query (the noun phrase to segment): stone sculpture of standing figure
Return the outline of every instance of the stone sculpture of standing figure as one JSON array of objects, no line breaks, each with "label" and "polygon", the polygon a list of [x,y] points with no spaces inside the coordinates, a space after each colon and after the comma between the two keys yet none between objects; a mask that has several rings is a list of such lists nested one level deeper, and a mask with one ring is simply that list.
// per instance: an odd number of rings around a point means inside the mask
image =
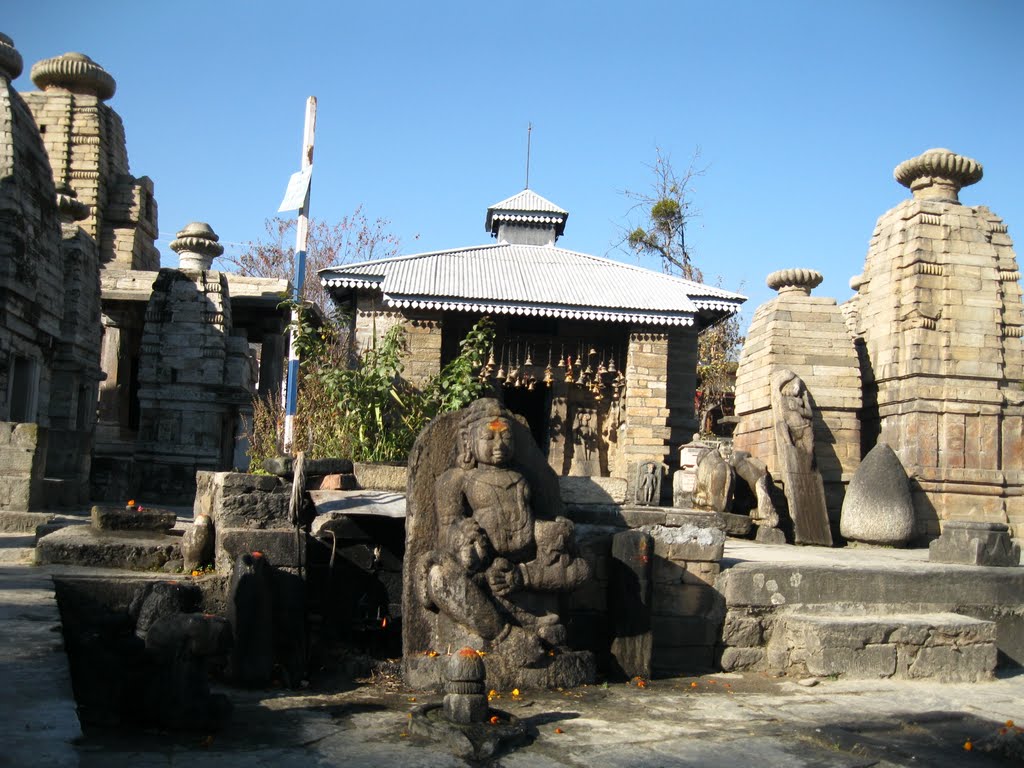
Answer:
[{"label": "stone sculpture of standing figure", "polygon": [[793,525],[795,543],[831,546],[832,541],[822,479],[816,468],[814,453],[813,412],[810,395],[802,379],[791,370],[781,369],[774,373],[771,380],[772,407],[775,429],[777,458],[780,472],[777,478],[783,483]]}]

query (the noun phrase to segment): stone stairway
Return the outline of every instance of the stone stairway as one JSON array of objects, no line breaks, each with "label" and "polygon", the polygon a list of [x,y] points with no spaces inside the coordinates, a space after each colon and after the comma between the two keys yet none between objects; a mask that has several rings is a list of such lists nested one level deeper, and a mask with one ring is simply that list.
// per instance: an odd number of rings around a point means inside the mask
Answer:
[{"label": "stone stairway", "polygon": [[780,674],[803,674],[849,678],[939,679],[950,682],[974,682],[991,678],[997,659],[994,622],[948,613],[870,615],[843,615],[796,612],[779,616],[766,649],[768,670]]},{"label": "stone stairway", "polygon": [[721,667],[727,671],[758,670],[780,674],[864,678],[928,679],[960,682],[990,679],[998,663],[1024,664],[1024,567],[995,568],[930,563],[926,551],[767,547],[759,552],[761,559],[730,558],[729,548],[716,587],[726,600],[726,613],[720,645]]}]

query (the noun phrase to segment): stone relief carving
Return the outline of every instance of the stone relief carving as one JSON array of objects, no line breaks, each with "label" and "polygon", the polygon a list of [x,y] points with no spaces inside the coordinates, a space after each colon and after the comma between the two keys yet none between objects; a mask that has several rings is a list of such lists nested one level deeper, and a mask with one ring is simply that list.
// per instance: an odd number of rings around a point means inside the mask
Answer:
[{"label": "stone relief carving", "polygon": [[[469,646],[488,653],[488,679],[510,683],[530,679],[535,684],[569,685],[586,677],[594,662],[565,649],[566,631],[559,616],[557,596],[582,584],[591,575],[589,565],[577,555],[572,522],[558,515],[557,481],[525,428],[494,399],[483,399],[458,412],[437,419],[419,438],[410,461],[410,486],[403,598],[403,638],[407,677],[422,684],[437,684],[439,672],[422,658]],[[544,478],[555,482],[535,494],[532,480]]]}]

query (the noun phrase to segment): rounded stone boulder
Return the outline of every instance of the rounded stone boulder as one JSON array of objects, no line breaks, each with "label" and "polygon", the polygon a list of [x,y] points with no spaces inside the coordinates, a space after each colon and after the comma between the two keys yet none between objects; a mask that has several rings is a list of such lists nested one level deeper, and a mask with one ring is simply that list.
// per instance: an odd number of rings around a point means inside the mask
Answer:
[{"label": "rounded stone boulder", "polygon": [[856,471],[847,490],[841,513],[840,532],[846,540],[899,547],[905,546],[915,534],[915,516],[907,474],[897,455],[887,444],[879,443],[866,456]]}]

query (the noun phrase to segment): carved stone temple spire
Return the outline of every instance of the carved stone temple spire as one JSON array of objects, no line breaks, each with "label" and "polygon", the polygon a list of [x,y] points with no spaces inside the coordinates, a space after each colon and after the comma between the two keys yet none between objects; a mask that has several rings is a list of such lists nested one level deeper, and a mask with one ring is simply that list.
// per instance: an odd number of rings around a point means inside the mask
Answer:
[{"label": "carved stone temple spire", "polygon": [[179,268],[183,270],[202,271],[210,270],[213,260],[224,252],[224,247],[218,243],[219,237],[206,222],[192,222],[176,233],[176,239],[170,243],[170,248],[179,255]]},{"label": "carved stone temple spire", "polygon": [[116,83],[113,77],[101,66],[85,55],[77,52],[69,52],[59,56],[42,60],[33,65],[31,71],[31,78],[34,84],[43,91],[54,89],[61,89],[78,94],[93,95],[101,101],[109,100],[116,92]]},{"label": "carved stone temple spire", "polygon": [[983,166],[974,159],[956,154],[947,149],[935,148],[926,151],[918,156],[902,162],[894,169],[894,176],[897,181],[911,190],[916,199],[959,202],[958,193],[961,188],[978,182],[983,177]]},{"label": "carved stone temple spire", "polygon": [[21,74],[23,67],[23,61],[21,56],[14,46],[13,40],[7,35],[0,33],[0,76],[7,78],[9,80],[14,80]]}]

